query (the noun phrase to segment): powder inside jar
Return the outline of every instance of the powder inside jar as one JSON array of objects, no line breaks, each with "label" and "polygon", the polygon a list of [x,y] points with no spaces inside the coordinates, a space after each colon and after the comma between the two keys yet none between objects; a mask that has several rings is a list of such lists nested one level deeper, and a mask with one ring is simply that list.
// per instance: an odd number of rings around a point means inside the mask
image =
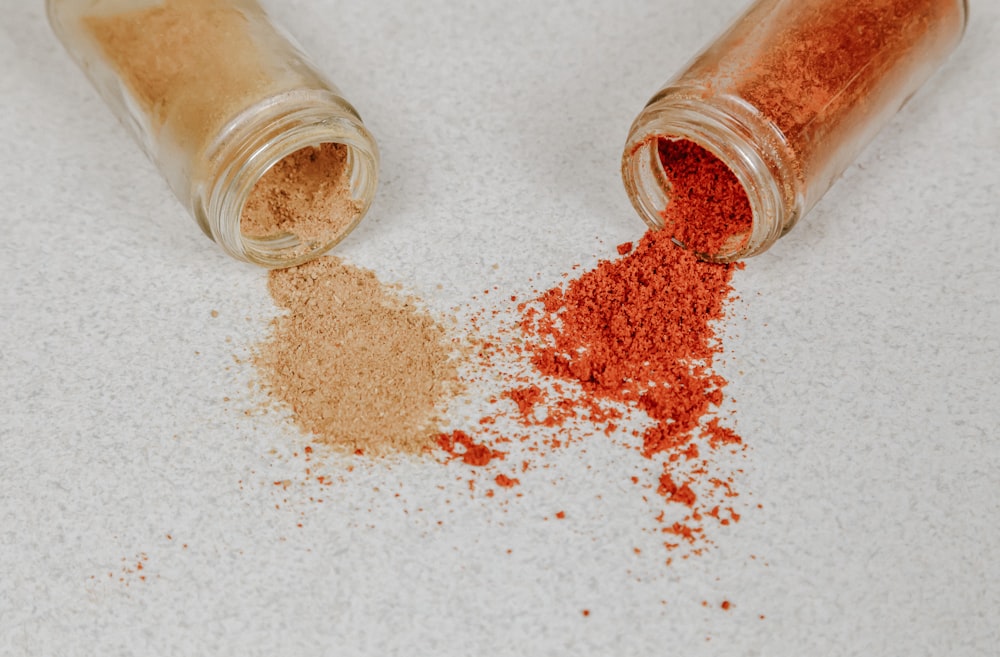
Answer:
[{"label": "powder inside jar", "polygon": [[325,244],[331,244],[348,231],[361,215],[360,203],[352,198],[350,192],[350,169],[348,165],[348,147],[342,144],[324,143],[318,146],[302,148],[281,160],[265,173],[252,190],[241,215],[241,230],[244,236],[256,239],[273,237],[286,233],[294,234],[302,242],[316,241]]},{"label": "powder inside jar", "polygon": [[[303,85],[301,76],[290,74],[265,56],[276,47],[254,27],[253,16],[261,9],[231,0],[165,0],[120,12],[92,9],[80,19],[133,99],[138,119],[158,141],[153,148],[177,148],[192,159],[194,171],[215,166],[209,157],[226,128],[250,108]],[[240,215],[240,233],[250,240],[278,240],[264,248],[281,248],[283,257],[313,254],[338,242],[361,218],[364,204],[352,197],[350,149],[345,144],[323,143],[300,149],[278,162],[257,181]]]},{"label": "powder inside jar", "polygon": [[155,134],[166,127],[181,144],[196,150],[202,148],[207,139],[238,113],[269,92],[278,92],[277,81],[267,69],[244,15],[238,5],[225,0],[168,0],[140,9],[109,14],[98,12],[83,18],[84,24],[144,112]]},{"label": "powder inside jar", "polygon": [[738,250],[748,240],[752,227],[752,212],[746,191],[735,175],[724,162],[706,149],[689,140],[660,137],[658,141],[658,155],[670,188],[666,190],[669,200],[667,206],[661,213],[665,230],[673,239],[698,254],[710,257]]},{"label": "powder inside jar", "polygon": [[262,387],[270,397],[291,410],[294,423],[317,440],[342,451],[375,455],[397,452],[419,453],[433,446],[444,404],[456,392],[457,366],[453,347],[443,327],[428,313],[416,308],[415,301],[382,284],[373,272],[347,264],[336,258],[324,257],[299,266],[270,272],[269,289],[276,304],[287,312],[274,318],[269,339],[259,346],[254,361]]}]

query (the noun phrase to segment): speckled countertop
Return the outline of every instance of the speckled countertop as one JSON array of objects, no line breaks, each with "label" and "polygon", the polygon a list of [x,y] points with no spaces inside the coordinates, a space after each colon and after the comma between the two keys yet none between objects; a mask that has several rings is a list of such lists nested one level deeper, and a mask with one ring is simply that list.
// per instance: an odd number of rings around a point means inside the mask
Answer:
[{"label": "speckled countertop", "polygon": [[[1000,215],[1000,3],[981,0],[960,49],[793,232],[735,276],[741,299],[727,328],[724,362],[737,428],[750,448],[737,484],[749,508],[741,522],[716,533],[709,553],[665,567],[648,531],[648,509],[627,485],[618,453],[599,446],[556,454],[545,477],[524,478],[521,497],[499,504],[461,493],[456,473],[437,464],[407,461],[358,467],[326,490],[322,506],[307,486],[273,486],[301,476],[304,439],[277,416],[253,411],[245,355],[273,314],[263,271],[230,260],[200,233],[50,34],[41,2],[6,2],[0,21],[0,201],[4,241],[0,303],[0,655],[228,654],[336,655],[996,655],[1000,641]],[[438,311],[467,306],[487,286],[522,295],[556,282],[573,264],[591,265],[643,231],[621,188],[617,166],[627,127],[648,97],[740,7],[741,0],[425,3],[300,0],[266,4],[362,112],[382,151],[382,186],[370,215],[336,253],[416,292]],[[334,458],[316,466],[342,476],[347,466]]]}]

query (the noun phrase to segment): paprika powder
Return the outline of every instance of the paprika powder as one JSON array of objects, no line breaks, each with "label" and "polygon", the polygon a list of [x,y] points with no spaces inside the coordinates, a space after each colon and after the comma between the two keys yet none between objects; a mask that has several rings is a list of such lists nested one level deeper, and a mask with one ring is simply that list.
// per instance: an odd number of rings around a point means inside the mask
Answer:
[{"label": "paprika powder", "polygon": [[[627,193],[642,218],[654,229],[666,228],[673,237],[705,259],[728,262],[764,252],[810,210],[857,155],[956,47],[967,23],[967,0],[757,0],[714,42],[693,59],[690,65],[657,93],[633,123],[623,155],[622,172]],[[720,235],[706,217],[708,240],[697,240],[697,225],[671,222],[672,205],[685,203],[684,190],[672,179],[671,162],[663,158],[665,142],[694,142],[707,151],[706,167],[724,163],[745,190],[751,215],[748,232],[739,224],[730,235]]]}]

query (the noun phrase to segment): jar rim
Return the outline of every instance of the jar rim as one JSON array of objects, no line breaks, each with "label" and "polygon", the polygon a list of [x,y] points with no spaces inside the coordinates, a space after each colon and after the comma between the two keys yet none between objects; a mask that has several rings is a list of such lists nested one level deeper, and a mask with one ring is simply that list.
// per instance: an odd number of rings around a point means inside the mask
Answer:
[{"label": "jar rim", "polygon": [[699,257],[714,262],[731,262],[760,254],[765,251],[793,226],[801,212],[800,186],[792,171],[784,137],[749,105],[740,100],[714,97],[699,91],[668,87],[654,97],[632,125],[622,159],[621,172],[628,195],[637,211],[650,228],[659,229],[664,227],[661,214],[667,203],[666,177],[655,146],[660,139],[682,139],[691,141],[710,152],[728,167],[746,192],[752,212],[751,232],[748,238],[726,250],[713,254],[698,253]]},{"label": "jar rim", "polygon": [[[325,91],[291,92],[265,101],[249,109],[224,129],[202,159],[209,171],[204,189],[195,190],[195,215],[204,231],[230,255],[238,259],[270,268],[282,268],[297,265],[322,255],[344,239],[364,218],[373,200],[378,178],[378,153],[376,143],[351,107],[338,96]],[[246,236],[241,229],[243,211],[255,186],[274,165],[301,149],[326,143],[346,145],[351,195],[359,204],[358,210],[350,223],[327,240],[305,242],[289,232],[265,238]]]}]

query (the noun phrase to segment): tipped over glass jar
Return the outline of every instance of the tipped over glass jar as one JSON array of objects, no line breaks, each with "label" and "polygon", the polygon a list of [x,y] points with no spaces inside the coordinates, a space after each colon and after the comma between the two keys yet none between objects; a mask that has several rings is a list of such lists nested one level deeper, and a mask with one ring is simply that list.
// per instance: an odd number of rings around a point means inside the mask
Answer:
[{"label": "tipped over glass jar", "polygon": [[[766,251],[813,207],[874,136],[945,60],[962,38],[968,15],[967,0],[756,0],[731,26],[653,97],[633,123],[623,155],[622,172],[627,194],[649,227],[670,231],[675,241],[708,260],[728,263]],[[700,213],[677,207],[695,196],[711,216],[706,226],[698,225]],[[700,187],[713,189],[714,199],[698,193]]]},{"label": "tipped over glass jar", "polygon": [[355,109],[340,94],[271,23],[256,0],[46,0],[51,27],[121,122],[125,125],[205,233],[232,257],[271,268],[292,266],[313,258],[333,247],[357,225],[374,199],[378,169],[378,149]]}]

